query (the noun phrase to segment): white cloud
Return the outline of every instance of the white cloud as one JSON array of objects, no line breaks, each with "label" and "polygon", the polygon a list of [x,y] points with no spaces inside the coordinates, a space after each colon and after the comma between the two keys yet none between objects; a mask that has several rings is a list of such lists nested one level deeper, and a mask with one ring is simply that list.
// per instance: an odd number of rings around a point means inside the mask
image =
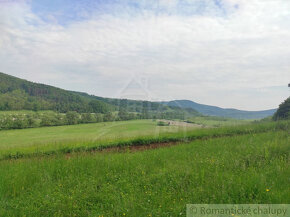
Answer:
[{"label": "white cloud", "polygon": [[[118,5],[119,10],[124,9],[119,16],[110,14],[92,15],[89,19],[72,23],[62,26],[55,22],[47,23],[33,13],[28,3],[23,1],[2,4],[0,10],[0,71],[38,82],[47,83],[68,89],[85,91],[99,96],[122,97],[122,89],[131,78],[146,78],[149,84],[146,91],[151,92],[150,99],[182,99],[186,98],[200,102],[226,107],[233,107],[251,110],[277,107],[280,102],[289,95],[288,88],[276,90],[271,93],[259,90],[271,90],[272,86],[286,86],[290,79],[290,46],[288,42],[290,37],[290,2],[282,0],[269,1],[221,0],[222,16],[211,0],[206,1],[204,10],[200,13],[184,16],[177,12],[178,1],[171,1],[167,4],[160,0],[157,6],[167,9],[170,13],[161,13],[156,15],[156,11],[145,9],[139,14],[130,7]],[[197,2],[187,1],[193,7]]]}]

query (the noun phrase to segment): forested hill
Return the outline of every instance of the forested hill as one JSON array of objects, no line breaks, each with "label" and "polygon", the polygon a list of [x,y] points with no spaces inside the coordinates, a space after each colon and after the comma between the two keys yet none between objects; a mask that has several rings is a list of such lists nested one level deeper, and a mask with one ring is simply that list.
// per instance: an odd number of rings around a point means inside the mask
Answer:
[{"label": "forested hill", "polygon": [[61,112],[73,111],[84,112],[93,112],[104,113],[105,111],[113,109],[112,106],[98,100],[87,97],[68,91],[58,88],[47,85],[30,82],[25,80],[21,79],[2,73],[0,73],[0,110],[53,110]]},{"label": "forested hill", "polygon": [[141,114],[143,118],[147,118],[152,117],[157,114],[164,114],[168,117],[180,117],[184,115],[194,116],[199,114],[196,110],[189,108],[184,109],[165,105],[155,102],[133,100],[104,98],[87,94],[85,93],[65,90],[51,86],[32,82],[14,77],[0,72],[0,110],[4,111],[15,110],[52,110],[60,112],[76,111],[80,113],[85,113],[89,112],[96,113],[104,113],[116,111],[127,112],[136,112]]},{"label": "forested hill", "polygon": [[[132,112],[139,113],[141,118],[147,118],[160,116],[162,113],[162,117],[183,118],[186,116],[206,115],[228,117],[240,119],[258,119],[273,115],[275,113],[276,109],[261,111],[245,111],[234,109],[225,109],[214,106],[200,104],[187,100],[177,100],[163,103],[144,101],[121,99],[117,99],[105,98],[84,93],[81,92],[69,91],[43,84],[35,83],[8,75],[0,72],[0,111],[19,110],[32,110],[36,111],[41,110],[52,110],[60,112],[76,111],[80,113],[106,113],[115,111],[128,112]],[[289,100],[283,104],[288,105]]]}]

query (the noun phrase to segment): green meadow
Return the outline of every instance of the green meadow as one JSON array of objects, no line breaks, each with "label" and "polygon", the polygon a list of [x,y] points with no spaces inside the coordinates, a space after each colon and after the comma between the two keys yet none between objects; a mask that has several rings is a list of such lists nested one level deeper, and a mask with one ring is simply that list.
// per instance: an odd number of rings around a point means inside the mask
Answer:
[{"label": "green meadow", "polygon": [[77,147],[90,146],[113,143],[119,141],[126,141],[135,138],[144,137],[157,138],[162,135],[178,133],[183,134],[198,127],[194,125],[180,126],[165,126],[163,127],[157,126],[157,122],[150,120],[134,120],[130,121],[106,122],[65,126],[47,127],[26,129],[8,130],[0,131],[0,159],[3,154],[20,153],[29,153],[62,149],[66,147]]},{"label": "green meadow", "polygon": [[[183,126],[181,125],[158,126],[157,121],[149,120],[133,120],[131,121],[103,122],[101,123],[48,127],[26,129],[8,130],[4,130],[0,131],[0,159],[7,158],[17,158],[24,155],[45,154],[54,154],[59,152],[63,153],[81,150],[94,149],[111,146],[123,146],[135,144],[144,145],[152,143],[173,142],[196,139],[195,138],[216,136],[233,135],[243,133],[262,132],[271,130],[279,125],[273,122],[268,122],[261,124],[249,124],[231,125],[223,127],[208,127],[204,128],[199,125],[191,124]],[[279,124],[285,128],[285,124]]]},{"label": "green meadow", "polygon": [[189,120],[190,123],[200,124],[206,126],[215,127],[228,126],[232,126],[244,124],[248,124],[254,121],[252,120],[241,120],[229,118],[220,117],[210,116],[197,116],[193,117],[190,117]]},{"label": "green meadow", "polygon": [[[0,216],[139,216],[186,216],[185,209],[187,203],[290,203],[289,179],[290,175],[289,161],[290,147],[289,121],[273,122],[262,122],[215,128],[205,128],[174,126],[157,126],[157,122],[150,120],[137,120],[120,122],[89,124],[16,130],[0,131],[1,160],[0,165]],[[145,146],[154,143],[166,144],[174,141],[171,146],[140,151],[126,149],[105,152],[98,151],[98,147]],[[10,152],[19,155],[6,155]]]}]

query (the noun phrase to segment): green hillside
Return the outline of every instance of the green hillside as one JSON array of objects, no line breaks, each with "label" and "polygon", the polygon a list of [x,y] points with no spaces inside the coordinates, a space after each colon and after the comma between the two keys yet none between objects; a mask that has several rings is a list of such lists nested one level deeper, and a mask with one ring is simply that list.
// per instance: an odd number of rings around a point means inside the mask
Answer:
[{"label": "green hillside", "polygon": [[195,116],[200,114],[196,110],[189,108],[184,109],[168,106],[155,102],[133,100],[121,99],[112,99],[95,96],[80,92],[69,91],[43,84],[35,83],[2,73],[0,73],[0,111],[25,110],[32,110],[36,111],[41,110],[51,110],[63,113],[70,111],[76,111],[80,113],[106,113],[115,111],[119,111],[121,115],[126,116],[125,113],[130,112],[138,113],[140,118],[168,117],[184,119],[185,116]]},{"label": "green hillside", "polygon": [[96,99],[91,99],[88,97],[77,94],[72,92],[57,88],[47,85],[30,82],[25,80],[14,77],[6,74],[0,73],[0,110],[53,110],[61,112],[73,111],[84,112],[91,112],[104,113],[107,111],[115,109],[111,105]]}]

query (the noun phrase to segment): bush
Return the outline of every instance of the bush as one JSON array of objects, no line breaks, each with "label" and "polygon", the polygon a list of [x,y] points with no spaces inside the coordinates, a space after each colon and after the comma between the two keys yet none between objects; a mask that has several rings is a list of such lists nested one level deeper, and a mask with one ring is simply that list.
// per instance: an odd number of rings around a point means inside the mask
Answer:
[{"label": "bush", "polygon": [[157,122],[157,126],[168,126],[171,124],[169,122],[159,121]]}]

